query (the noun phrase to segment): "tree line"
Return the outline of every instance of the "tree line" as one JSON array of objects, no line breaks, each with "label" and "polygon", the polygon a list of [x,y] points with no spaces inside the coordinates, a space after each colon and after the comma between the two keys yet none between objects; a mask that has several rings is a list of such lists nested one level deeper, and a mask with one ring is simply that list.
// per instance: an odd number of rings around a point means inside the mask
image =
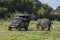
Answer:
[{"label": "tree line", "polygon": [[[13,13],[17,12],[16,11],[24,13],[22,12],[26,11],[30,14],[32,14],[36,15],[36,18],[41,18],[45,17],[49,18],[51,14],[52,16],[54,12],[55,14],[56,12],[55,11],[59,9],[59,7],[55,10],[53,12],[53,8],[51,8],[48,4],[44,4],[42,3],[38,0],[0,0],[0,18],[9,18]],[[18,13],[16,13],[16,14],[17,14]]]}]

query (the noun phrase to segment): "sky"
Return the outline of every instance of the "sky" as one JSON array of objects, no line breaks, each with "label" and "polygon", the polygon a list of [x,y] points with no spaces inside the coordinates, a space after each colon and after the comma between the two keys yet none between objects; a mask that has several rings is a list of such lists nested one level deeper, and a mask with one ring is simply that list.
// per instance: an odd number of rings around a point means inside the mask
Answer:
[{"label": "sky", "polygon": [[54,9],[56,9],[59,5],[60,7],[60,0],[38,0],[41,2],[46,4],[46,3]]}]

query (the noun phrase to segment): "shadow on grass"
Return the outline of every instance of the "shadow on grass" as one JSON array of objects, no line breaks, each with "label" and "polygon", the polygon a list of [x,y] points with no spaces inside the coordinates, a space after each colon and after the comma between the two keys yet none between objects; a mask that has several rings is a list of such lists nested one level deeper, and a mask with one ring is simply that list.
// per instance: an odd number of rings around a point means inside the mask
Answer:
[{"label": "shadow on grass", "polygon": [[[49,31],[47,30],[34,30],[28,29],[30,30],[18,30],[21,31]],[[17,30],[9,30],[12,31],[19,31]]]}]

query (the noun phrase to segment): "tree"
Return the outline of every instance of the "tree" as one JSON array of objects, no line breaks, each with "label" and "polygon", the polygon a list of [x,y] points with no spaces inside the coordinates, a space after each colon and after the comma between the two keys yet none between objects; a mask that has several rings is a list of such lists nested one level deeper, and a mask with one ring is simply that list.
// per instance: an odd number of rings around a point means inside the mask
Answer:
[{"label": "tree", "polygon": [[57,9],[52,12],[52,18],[56,20],[59,20],[60,22],[60,6],[58,6]]},{"label": "tree", "polygon": [[5,18],[7,15],[7,10],[9,9],[0,7],[0,16],[1,18]]},{"label": "tree", "polygon": [[51,11],[53,10],[49,5],[45,4],[41,4],[41,6],[37,13],[38,16],[39,14],[39,17],[49,17]]},{"label": "tree", "polygon": [[58,6],[56,10],[55,10],[53,14],[56,15],[60,15],[60,6]]}]

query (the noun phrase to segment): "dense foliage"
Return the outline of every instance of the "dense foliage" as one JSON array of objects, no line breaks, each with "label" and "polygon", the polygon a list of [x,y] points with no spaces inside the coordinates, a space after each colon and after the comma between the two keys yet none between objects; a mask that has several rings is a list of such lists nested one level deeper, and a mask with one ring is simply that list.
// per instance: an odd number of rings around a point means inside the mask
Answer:
[{"label": "dense foliage", "polygon": [[52,12],[52,18],[54,18],[56,20],[60,20],[60,6],[58,6],[57,9]]},{"label": "dense foliage", "polygon": [[41,3],[39,0],[0,0],[0,18],[7,18],[11,16],[9,15],[11,15],[17,11],[20,12],[24,13],[22,12],[26,11],[30,14],[32,14],[32,13],[38,16],[38,14],[40,18],[40,15],[43,15],[44,17],[49,14],[51,14],[49,13],[53,10],[49,5]]}]

